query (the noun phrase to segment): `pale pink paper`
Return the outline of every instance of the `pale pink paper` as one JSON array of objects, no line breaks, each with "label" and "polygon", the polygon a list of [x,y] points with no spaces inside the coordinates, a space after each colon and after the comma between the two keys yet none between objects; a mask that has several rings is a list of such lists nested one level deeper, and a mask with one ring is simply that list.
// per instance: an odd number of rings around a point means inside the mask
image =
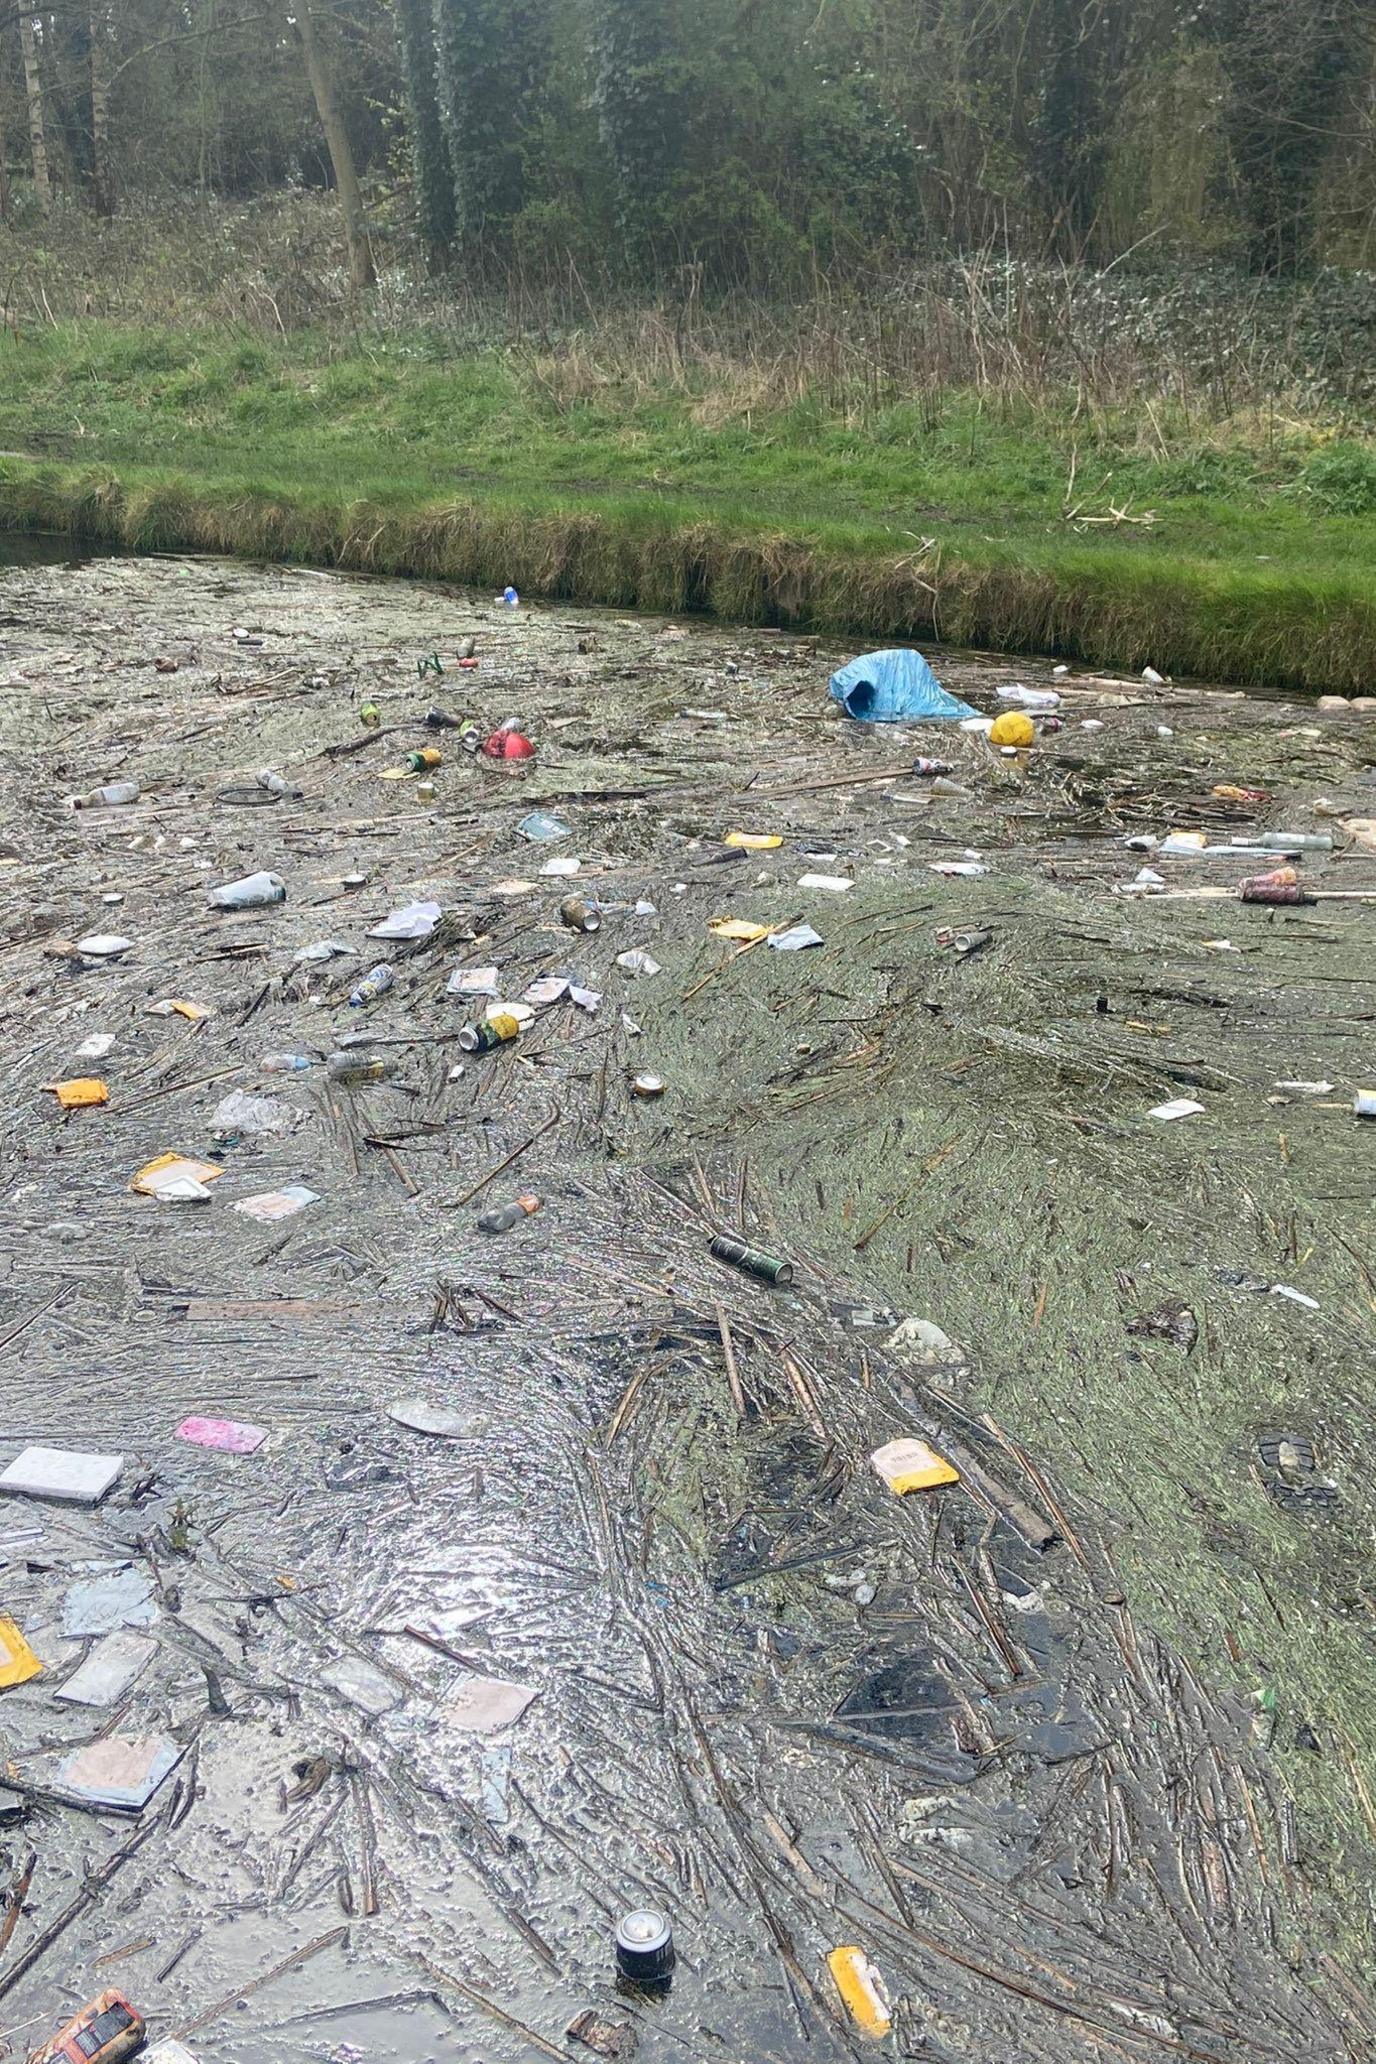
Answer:
[{"label": "pale pink paper", "polygon": [[266,1430],[247,1424],[220,1418],[193,1415],[184,1420],[176,1429],[176,1437],[192,1443],[233,1453],[248,1454],[255,1452],[267,1437]]}]

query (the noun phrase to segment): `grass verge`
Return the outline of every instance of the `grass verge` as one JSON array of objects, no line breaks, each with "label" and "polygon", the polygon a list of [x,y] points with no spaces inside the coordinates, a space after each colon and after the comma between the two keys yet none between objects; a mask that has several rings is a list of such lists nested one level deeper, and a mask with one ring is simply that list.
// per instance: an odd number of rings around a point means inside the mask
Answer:
[{"label": "grass verge", "polygon": [[0,523],[146,550],[189,549],[520,588],[554,598],[806,627],[870,642],[937,638],[1009,652],[1048,652],[1097,664],[1316,690],[1359,691],[1376,677],[1376,460],[1320,425],[1179,421],[1158,405],[1143,415],[950,392],[914,401],[757,402],[740,367],[647,386],[627,369],[508,351],[445,358],[422,339],[347,345],[300,336],[283,342],[77,323],[3,342],[8,374],[0,388]]}]

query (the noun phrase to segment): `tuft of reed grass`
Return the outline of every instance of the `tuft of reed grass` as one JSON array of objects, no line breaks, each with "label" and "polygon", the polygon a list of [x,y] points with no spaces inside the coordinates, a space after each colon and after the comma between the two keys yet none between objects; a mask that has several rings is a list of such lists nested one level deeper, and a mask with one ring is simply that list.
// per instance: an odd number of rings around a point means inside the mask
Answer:
[{"label": "tuft of reed grass", "polygon": [[882,555],[775,533],[752,533],[667,512],[652,523],[639,511],[533,509],[497,502],[451,501],[418,507],[211,485],[166,474],[148,478],[11,459],[0,462],[0,525],[130,550],[206,552],[499,587],[515,566],[530,594],[670,614],[704,610],[734,621],[807,629],[874,642],[939,639],[1001,652],[1040,652],[1130,671],[1150,663],[1172,673],[1317,691],[1357,692],[1376,678],[1376,599],[1350,579],[1318,580],[1181,559],[1132,562],[1109,548],[1086,546],[1053,568],[1010,557],[982,559],[936,548]]}]

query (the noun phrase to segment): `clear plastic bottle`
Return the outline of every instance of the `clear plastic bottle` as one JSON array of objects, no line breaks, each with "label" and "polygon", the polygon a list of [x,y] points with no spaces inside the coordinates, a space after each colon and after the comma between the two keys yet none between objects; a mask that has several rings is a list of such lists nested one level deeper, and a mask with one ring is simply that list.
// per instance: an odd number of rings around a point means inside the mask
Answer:
[{"label": "clear plastic bottle", "polygon": [[94,807],[113,807],[131,804],[137,800],[141,792],[139,784],[134,781],[122,781],[103,785],[83,794],[73,796],[70,800],[72,809]]},{"label": "clear plastic bottle", "polygon": [[519,595],[517,589],[509,584],[504,590],[502,598],[504,604],[510,611],[519,608]]},{"label": "clear plastic bottle", "polygon": [[387,1080],[394,1072],[395,1063],[387,1057],[352,1051],[337,1051],[328,1057],[326,1063],[327,1076],[332,1082],[357,1083]]},{"label": "clear plastic bottle", "polygon": [[268,1073],[277,1073],[300,1072],[307,1070],[314,1064],[311,1057],[303,1054],[289,1053],[273,1053],[262,1057],[259,1064],[261,1071]]}]

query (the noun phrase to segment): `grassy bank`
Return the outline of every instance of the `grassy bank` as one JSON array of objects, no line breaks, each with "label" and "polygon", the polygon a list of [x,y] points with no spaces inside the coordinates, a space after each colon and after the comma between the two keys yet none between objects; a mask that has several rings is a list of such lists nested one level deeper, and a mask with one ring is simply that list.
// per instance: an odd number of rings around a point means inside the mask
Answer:
[{"label": "grassy bank", "polygon": [[912,399],[872,385],[814,387],[762,364],[639,367],[580,348],[448,351],[429,333],[361,339],[154,331],[84,321],[25,331],[0,343],[0,521],[150,549],[191,548],[447,578],[578,600],[818,627],[865,640],[941,638],[1009,651],[1046,651],[1110,666],[1354,692],[1376,681],[1376,463],[1364,441],[1322,422],[1253,411],[1223,419],[1164,402],[1085,406],[1083,395],[928,389]]}]

